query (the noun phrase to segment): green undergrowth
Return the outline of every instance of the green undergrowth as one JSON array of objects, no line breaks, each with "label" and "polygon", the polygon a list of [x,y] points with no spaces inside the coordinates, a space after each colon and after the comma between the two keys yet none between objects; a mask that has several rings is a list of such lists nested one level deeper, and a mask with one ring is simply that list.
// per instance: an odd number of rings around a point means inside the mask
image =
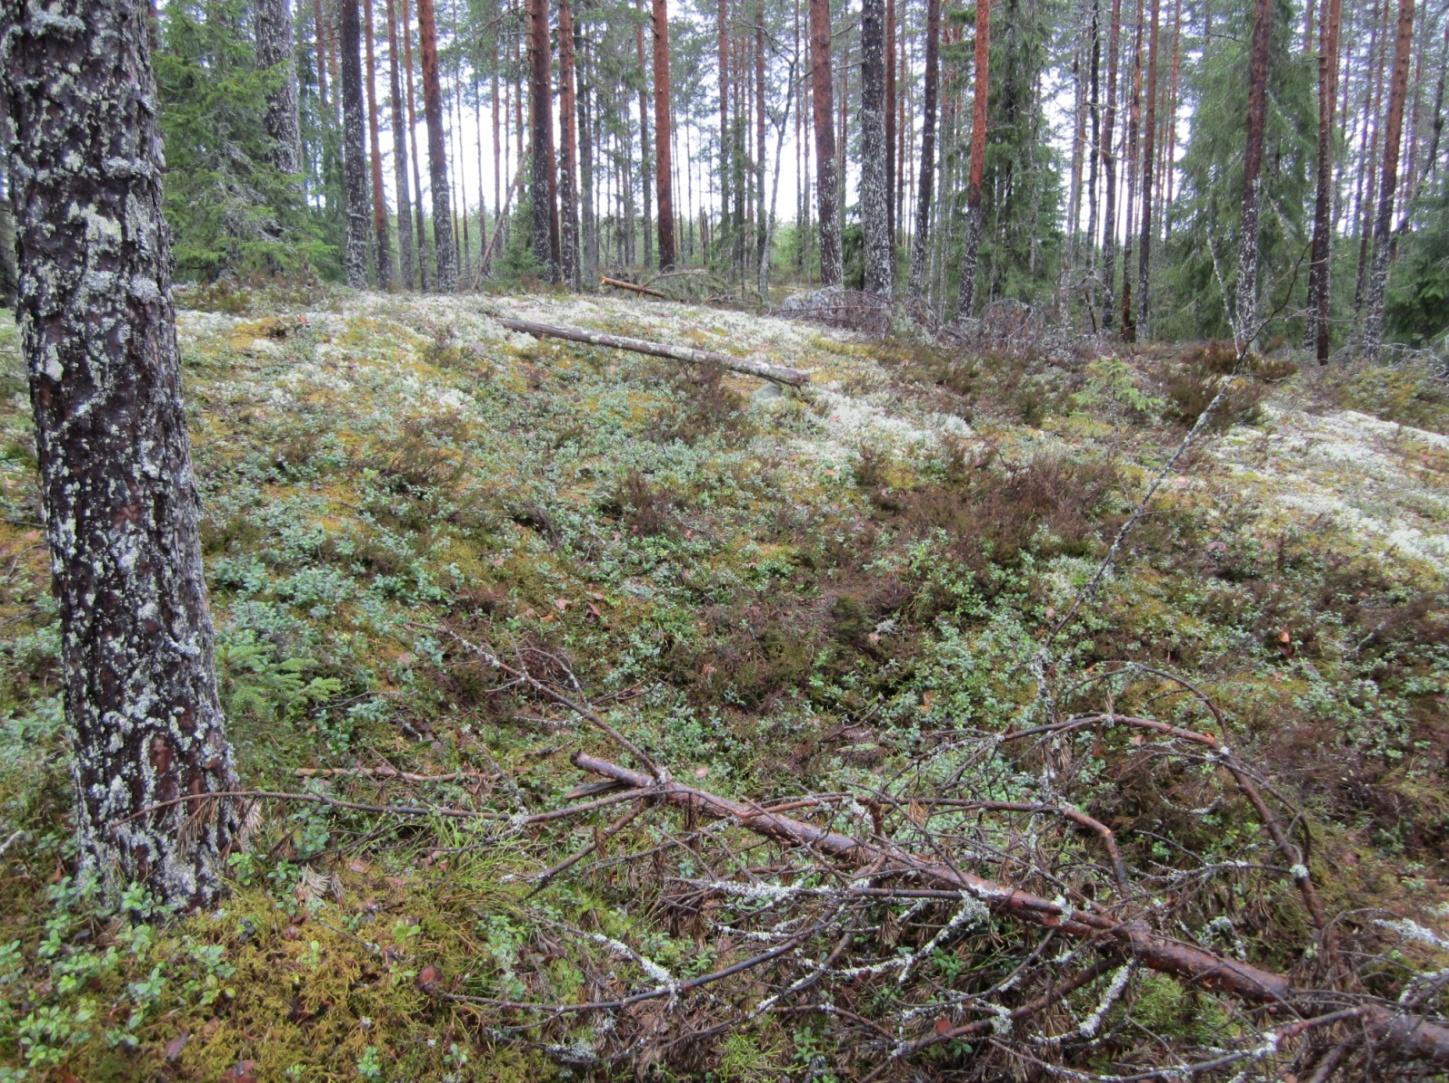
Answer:
[{"label": "green undergrowth", "polygon": [[[658,1014],[628,1012],[610,1037],[583,1016],[540,1021],[523,1010],[445,999],[437,991],[563,1004],[643,987],[649,976],[598,938],[631,943],[680,977],[706,972],[732,958],[706,925],[673,914],[654,866],[605,858],[665,843],[668,816],[640,817],[594,859],[532,896],[528,877],[588,843],[610,814],[521,829],[510,817],[567,804],[574,751],[619,755],[596,731],[487,666],[474,643],[581,697],[677,774],[729,795],[765,799],[872,784],[951,732],[1003,730],[1031,722],[1038,688],[1029,663],[1185,430],[1228,374],[1221,349],[1164,350],[1070,362],[954,354],[711,310],[528,298],[199,297],[180,325],[223,698],[245,785],[378,804],[402,800],[476,809],[490,819],[403,818],[269,801],[221,910],[172,922],[137,895],[103,904],[72,884],[58,657],[18,336],[4,329],[0,375],[0,844],[0,1079],[533,1079],[652,1033]],[[1365,891],[1396,914],[1427,912],[1448,846],[1445,567],[1427,538],[1444,527],[1446,401],[1427,376],[1393,368],[1300,374],[1295,366],[1254,360],[1229,396],[1220,431],[1157,496],[1092,603],[1055,646],[1062,709],[1101,709],[1102,687],[1072,681],[1130,661],[1186,675],[1221,706],[1233,745],[1304,802],[1318,839],[1313,865],[1338,907],[1363,907]],[[1265,843],[1232,802],[1205,817],[1184,814],[1206,785],[1201,770],[1165,776],[1120,770],[1128,739],[1112,736],[1096,748],[1091,806],[1138,859],[1171,860],[1169,844],[1226,860]],[[665,1078],[776,1079],[851,1059],[821,1019],[765,1016],[688,1049],[648,1040],[645,1061]],[[1342,492],[1331,468],[1278,477],[1267,442],[1347,410],[1401,426],[1371,446],[1413,537],[1343,518],[1382,492]],[[483,313],[495,307],[753,354],[813,371],[815,391],[783,394],[725,373],[505,333]],[[1290,891],[1239,887],[1240,935],[1271,965],[1303,928]],[[1165,977],[1147,985],[1141,1016],[1210,1044],[1238,1025]],[[1202,710],[1139,680],[1112,705],[1204,727]],[[456,778],[414,785],[359,777],[299,777],[298,769],[385,767]],[[993,781],[1003,801],[1026,796],[1029,779],[1010,763]],[[973,938],[932,964],[953,974],[987,938]],[[1320,512],[1278,498],[1303,495],[1339,502]],[[942,781],[966,762],[931,760]],[[1163,786],[1184,800],[1164,814]]]}]

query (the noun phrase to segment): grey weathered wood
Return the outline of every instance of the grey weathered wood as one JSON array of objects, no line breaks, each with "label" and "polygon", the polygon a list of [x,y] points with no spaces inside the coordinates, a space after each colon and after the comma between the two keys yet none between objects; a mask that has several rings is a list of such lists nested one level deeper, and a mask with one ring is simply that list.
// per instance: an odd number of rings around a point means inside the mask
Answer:
[{"label": "grey weathered wood", "polygon": [[786,385],[800,387],[809,382],[808,374],[796,369],[776,365],[754,358],[743,358],[718,352],[622,336],[579,328],[546,324],[533,321],[500,317],[499,322],[509,330],[544,337],[552,337],[592,345],[617,349],[701,365],[718,365],[729,370]]}]

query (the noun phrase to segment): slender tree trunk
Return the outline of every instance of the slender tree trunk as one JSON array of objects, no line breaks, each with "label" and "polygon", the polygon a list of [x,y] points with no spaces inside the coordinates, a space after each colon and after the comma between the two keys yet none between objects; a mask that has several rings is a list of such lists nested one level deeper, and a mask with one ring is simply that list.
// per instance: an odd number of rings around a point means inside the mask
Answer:
[{"label": "slender tree trunk", "polygon": [[[1098,188],[1098,171],[1101,158],[1100,146],[1101,124],[1100,99],[1100,0],[1090,0],[1089,40],[1090,44],[1088,105],[1089,139],[1087,190],[1088,218],[1086,236],[1087,249],[1086,266],[1090,280],[1095,277],[1097,262]],[[1095,288],[1089,288],[1087,305],[1092,310],[1091,321],[1095,327]]]},{"label": "slender tree trunk", "polygon": [[1425,172],[1430,179],[1434,178],[1438,168],[1439,149],[1444,125],[1444,104],[1446,75],[1449,71],[1449,20],[1446,21],[1443,37],[1443,42],[1431,122],[1431,135],[1426,157]]},{"label": "slender tree trunk", "polygon": [[939,47],[941,0],[927,0],[927,10],[921,152],[910,275],[908,289],[909,300],[914,304],[923,304],[930,255],[929,228],[932,206],[939,70]]},{"label": "slender tree trunk", "polygon": [[657,179],[652,161],[649,114],[652,108],[648,74],[650,68],[646,61],[643,25],[642,21],[635,24],[635,40],[639,76],[638,97],[640,143],[640,184],[643,209],[642,234],[643,266],[653,266],[653,190]]},{"label": "slender tree trunk", "polygon": [[572,14],[568,0],[559,0],[560,112],[560,123],[562,147],[559,184],[561,225],[560,229],[562,281],[571,289],[578,290],[581,284],[577,195],[577,152],[576,147],[577,99],[575,81],[575,38]]},{"label": "slender tree trunk", "polygon": [[897,132],[897,115],[896,0],[885,0],[885,29],[884,56],[885,63],[883,116],[884,128],[885,184],[892,271],[895,267],[898,210],[896,188],[897,167],[896,156]]},{"label": "slender tree trunk", "polygon": [[766,63],[765,1],[758,0],[756,11],[755,34],[755,108],[756,128],[755,151],[755,180],[757,212],[755,263],[758,268],[767,257],[768,227],[764,202],[764,190],[766,175]]},{"label": "slender tree trunk", "polygon": [[552,104],[551,99],[549,20],[548,0],[529,0],[529,60],[530,82],[529,104],[531,141],[530,156],[530,197],[532,205],[532,245],[534,254],[550,282],[559,280],[559,268],[554,256],[558,246],[555,239],[557,215],[552,199],[555,190]]},{"label": "slender tree trunk", "polygon": [[982,189],[988,117],[989,81],[989,32],[990,0],[977,0],[974,94],[973,103],[970,167],[967,191],[967,228],[961,263],[957,317],[958,321],[970,318],[975,300],[978,254],[983,222]]},{"label": "slender tree trunk", "polygon": [[429,287],[427,249],[421,178],[421,165],[416,136],[416,114],[410,0],[402,0],[402,32],[404,43],[404,59],[407,76],[407,138],[412,171],[416,244],[415,249],[419,287],[426,292]]},{"label": "slender tree trunk", "polygon": [[[1355,315],[1361,315],[1366,297],[1370,258],[1374,208],[1377,202],[1378,173],[1374,170],[1374,162],[1378,157],[1382,127],[1381,118],[1384,87],[1384,73],[1386,65],[1389,3],[1385,0],[1380,7],[1375,9],[1375,21],[1370,41],[1369,102],[1368,115],[1365,122],[1367,137],[1366,148],[1360,159],[1360,204],[1358,216],[1360,241],[1355,289]],[[1374,42],[1379,41],[1379,48],[1375,51]]]},{"label": "slender tree trunk", "polygon": [[1125,242],[1123,258],[1121,304],[1121,337],[1124,342],[1135,342],[1136,332],[1132,295],[1132,267],[1135,232],[1135,202],[1137,195],[1139,138],[1141,113],[1142,83],[1143,2],[1139,0],[1136,7],[1133,53],[1130,84],[1129,115],[1127,141],[1126,182],[1127,196],[1124,207]]},{"label": "slender tree trunk", "polygon": [[316,63],[320,103],[324,116],[331,115],[328,90],[327,36],[323,11],[322,0],[313,0],[314,35],[317,51]]},{"label": "slender tree trunk", "polygon": [[1155,153],[1159,28],[1159,0],[1150,0],[1150,36],[1148,50],[1148,67],[1146,97],[1146,116],[1144,130],[1142,200],[1142,218],[1138,275],[1138,308],[1137,321],[1139,332],[1144,336],[1148,336],[1150,270]]},{"label": "slender tree trunk", "polygon": [[[584,80],[579,86],[576,105],[578,130],[583,243],[583,258],[582,289],[590,292],[598,281],[598,224],[595,212],[593,112],[590,102],[594,90],[592,80],[591,53],[586,51],[583,55]],[[583,35],[580,40],[586,42],[589,36]]]},{"label": "slender tree trunk", "polygon": [[[720,224],[724,227],[728,219],[730,203],[731,159],[731,143],[729,119],[730,70],[729,43],[729,9],[728,0],[719,0],[717,11],[718,76],[720,129],[719,136],[720,170],[719,174],[720,192]],[[721,230],[722,235],[729,236],[727,227]]]},{"label": "slender tree trunk", "polygon": [[187,909],[212,905],[221,893],[227,854],[240,835],[235,772],[218,696],[198,528],[199,499],[190,459],[171,286],[170,235],[161,211],[162,159],[145,12],[126,0],[29,0],[0,8],[0,35],[6,42],[0,76],[16,183],[12,193],[22,274],[18,310],[29,377],[53,588],[59,615],[64,697],[77,809],[76,825],[81,869],[116,893],[132,881],[144,884],[159,902]]},{"label": "slender tree trunk", "polygon": [[255,13],[256,55],[258,66],[266,70],[272,70],[285,65],[274,89],[269,95],[263,120],[265,128],[272,141],[273,163],[279,171],[291,175],[302,173],[302,162],[297,79],[290,0],[256,0]]},{"label": "slender tree trunk", "polygon": [[1165,193],[1163,201],[1163,236],[1165,241],[1170,241],[1172,235],[1175,167],[1177,140],[1177,121],[1179,106],[1179,85],[1181,62],[1181,12],[1182,0],[1174,0],[1171,72],[1169,90],[1169,108],[1166,146],[1164,152],[1163,176]]},{"label": "slender tree trunk", "polygon": [[396,286],[392,268],[389,223],[390,218],[385,195],[376,92],[376,73],[373,0],[364,0],[365,73],[372,191],[373,232],[376,245],[377,279],[379,286],[385,289]]},{"label": "slender tree trunk", "polygon": [[456,268],[450,204],[450,192],[441,89],[438,68],[436,24],[434,14],[434,0],[418,0],[418,13],[425,120],[428,132],[430,183],[432,194],[434,239],[437,288],[440,292],[449,293],[456,289]]},{"label": "slender tree trunk", "polygon": [[1116,164],[1113,140],[1116,111],[1116,102],[1121,25],[1121,0],[1112,0],[1108,37],[1107,91],[1101,145],[1101,158],[1105,184],[1103,212],[1102,265],[1102,286],[1103,290],[1102,331],[1112,330],[1115,321],[1114,300],[1117,241],[1116,230]]},{"label": "slender tree trunk", "polygon": [[658,250],[660,271],[672,270],[676,261],[673,192],[672,115],[672,91],[669,48],[669,28],[667,0],[654,0],[652,17],[654,96],[656,139],[656,180],[658,215]]},{"label": "slender tree trunk", "polygon": [[413,237],[409,220],[411,198],[409,189],[408,150],[399,64],[399,48],[396,19],[395,0],[385,0],[389,40],[389,84],[391,103],[391,121],[399,226],[398,233],[401,280],[404,288],[412,288],[415,279]]},{"label": "slender tree trunk", "polygon": [[1234,328],[1235,345],[1239,353],[1245,351],[1257,332],[1257,312],[1261,170],[1265,130],[1272,13],[1272,0],[1255,0],[1249,72],[1250,80],[1247,141],[1244,160],[1242,208]]},{"label": "slender tree trunk", "polygon": [[1414,0],[1399,0],[1397,28],[1379,196],[1374,232],[1374,246],[1364,338],[1365,354],[1376,358],[1382,343],[1386,284],[1389,263],[1394,202],[1397,187],[1400,145],[1407,91],[1414,17]]},{"label": "slender tree trunk", "polygon": [[367,287],[370,235],[367,154],[365,136],[365,117],[363,97],[359,0],[340,0],[341,92],[343,106],[345,237],[344,263],[346,282],[351,288],[360,289]]},{"label": "slender tree trunk", "polygon": [[1317,183],[1315,201],[1309,297],[1309,337],[1319,363],[1327,364],[1330,346],[1331,276],[1331,206],[1333,191],[1332,149],[1335,114],[1341,0],[1325,0],[1326,10],[1319,22],[1318,137],[1316,165]]},{"label": "slender tree trunk", "polygon": [[893,273],[890,238],[888,161],[891,149],[885,140],[885,0],[863,0],[861,31],[862,73],[862,106],[861,110],[862,152],[860,189],[859,193],[865,249],[865,292],[889,298],[893,290]]},{"label": "slender tree trunk", "polygon": [[822,286],[840,286],[842,277],[840,225],[837,210],[837,175],[832,84],[832,48],[829,0],[809,0],[813,97],[813,119],[815,128],[817,209]]}]

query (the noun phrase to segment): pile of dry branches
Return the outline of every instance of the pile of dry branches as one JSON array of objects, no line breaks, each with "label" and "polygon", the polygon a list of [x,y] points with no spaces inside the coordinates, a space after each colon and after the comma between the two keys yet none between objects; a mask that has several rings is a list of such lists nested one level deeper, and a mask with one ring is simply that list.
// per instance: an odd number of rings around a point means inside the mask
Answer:
[{"label": "pile of dry branches", "polygon": [[[509,1001],[439,982],[428,991],[459,1004],[480,1004],[512,1021],[513,1034],[578,1067],[670,1065],[676,1071],[703,1071],[729,1032],[774,1018],[827,1028],[838,1055],[833,1069],[852,1078],[920,1078],[922,1072],[974,1079],[1408,1078],[1449,1068],[1449,1030],[1442,1015],[1449,972],[1419,973],[1404,937],[1427,931],[1365,911],[1334,913],[1315,882],[1308,826],[1298,809],[1230,746],[1230,723],[1194,685],[1160,670],[1128,664],[1105,668],[1044,705],[1044,723],[1000,734],[960,728],[920,735],[905,768],[868,786],[755,801],[727,798],[677,779],[604,723],[573,691],[555,690],[482,646],[459,641],[502,675],[596,726],[640,765],[636,768],[582,753],[573,762],[596,780],[570,793],[582,813],[623,814],[594,827],[588,844],[537,875],[536,892],[566,876],[607,880],[679,935],[696,939],[701,964],[682,974],[651,958],[646,948],[594,932],[545,930],[584,943],[594,959],[587,1000]],[[1151,702],[1159,718],[1114,709]]]}]

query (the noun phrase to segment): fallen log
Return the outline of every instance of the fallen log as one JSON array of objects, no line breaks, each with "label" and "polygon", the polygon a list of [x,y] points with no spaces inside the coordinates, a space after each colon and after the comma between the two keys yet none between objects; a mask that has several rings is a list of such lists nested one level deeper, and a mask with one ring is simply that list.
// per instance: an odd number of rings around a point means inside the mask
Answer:
[{"label": "fallen log", "polygon": [[533,321],[499,317],[499,322],[510,330],[541,337],[552,337],[585,344],[622,350],[700,365],[717,365],[726,369],[791,387],[801,387],[808,383],[808,374],[796,369],[774,365],[755,357],[742,358],[719,352],[621,336],[578,328],[540,323]]},{"label": "fallen log", "polygon": [[672,299],[668,295],[660,291],[641,285],[623,280],[600,275],[600,285],[628,291],[659,299],[668,300]]},{"label": "fallen log", "polygon": [[[734,822],[755,833],[784,843],[810,848],[856,867],[871,867],[877,877],[893,872],[975,897],[996,914],[1048,928],[1075,939],[1112,942],[1120,953],[1135,959],[1145,967],[1268,1009],[1288,1010],[1306,1015],[1343,1006],[1343,995],[1295,988],[1287,977],[1159,934],[1137,921],[1124,921],[1086,909],[1076,909],[883,844],[868,842],[705,791],[664,776],[657,778],[584,753],[575,753],[570,759],[579,769],[646,791],[671,804]],[[1364,1003],[1358,1016],[1370,1039],[1392,1044],[1398,1053],[1449,1066],[1449,1028],[1414,1013],[1398,1011],[1382,1003]]]}]

